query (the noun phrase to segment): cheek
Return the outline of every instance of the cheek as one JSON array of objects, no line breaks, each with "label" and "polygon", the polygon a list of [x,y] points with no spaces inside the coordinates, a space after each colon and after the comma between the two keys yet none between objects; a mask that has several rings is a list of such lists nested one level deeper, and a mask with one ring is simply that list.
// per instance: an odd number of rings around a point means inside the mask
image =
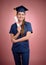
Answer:
[{"label": "cheek", "polygon": [[22,17],[25,18],[25,16]]},{"label": "cheek", "polygon": [[25,15],[20,16],[23,18],[25,18]]},{"label": "cheek", "polygon": [[19,18],[20,18],[20,15],[16,16]]},{"label": "cheek", "polygon": [[18,18],[25,18],[25,16],[18,16]]},{"label": "cheek", "polygon": [[23,19],[26,17],[23,16],[19,18]]},{"label": "cheek", "polygon": [[23,19],[25,19],[25,16],[23,16]]},{"label": "cheek", "polygon": [[18,19],[25,19],[25,15],[18,15],[20,14],[17,15]]}]

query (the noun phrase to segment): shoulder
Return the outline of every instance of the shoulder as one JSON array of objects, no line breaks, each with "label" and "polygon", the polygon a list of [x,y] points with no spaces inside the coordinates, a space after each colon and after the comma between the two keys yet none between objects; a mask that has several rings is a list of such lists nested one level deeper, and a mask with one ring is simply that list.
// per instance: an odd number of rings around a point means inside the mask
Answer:
[{"label": "shoulder", "polygon": [[18,24],[14,23],[10,26],[13,27],[18,26],[16,25]]},{"label": "shoulder", "polygon": [[26,25],[31,25],[31,23],[26,21],[25,22]]}]

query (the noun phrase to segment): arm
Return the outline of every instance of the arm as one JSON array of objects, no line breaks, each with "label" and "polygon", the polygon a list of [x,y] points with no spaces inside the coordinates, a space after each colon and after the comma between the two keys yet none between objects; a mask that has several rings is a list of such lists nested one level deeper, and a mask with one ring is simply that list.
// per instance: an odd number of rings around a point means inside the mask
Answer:
[{"label": "arm", "polygon": [[20,33],[18,32],[17,34],[13,36],[13,39],[17,39],[17,37],[18,37]]},{"label": "arm", "polygon": [[10,34],[11,39],[12,43],[14,38],[15,41],[16,38],[17,40],[17,38],[20,34],[21,27],[18,27],[17,29],[18,31],[16,35],[12,34]]},{"label": "arm", "polygon": [[13,39],[17,39],[17,37],[18,37],[20,33],[18,32],[16,35],[12,34],[10,34],[11,40],[12,42]]},{"label": "arm", "polygon": [[27,36],[25,36],[21,38],[16,40],[14,39],[11,40],[16,43],[17,42],[21,42],[26,40],[30,40],[29,39],[31,35],[31,32],[28,31],[26,35]]}]

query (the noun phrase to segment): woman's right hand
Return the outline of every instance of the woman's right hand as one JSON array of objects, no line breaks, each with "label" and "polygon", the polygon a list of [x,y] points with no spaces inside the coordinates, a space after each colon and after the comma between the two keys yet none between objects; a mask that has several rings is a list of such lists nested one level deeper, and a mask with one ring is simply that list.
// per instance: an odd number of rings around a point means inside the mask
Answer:
[{"label": "woman's right hand", "polygon": [[17,27],[17,30],[20,34],[21,28],[21,27]]}]

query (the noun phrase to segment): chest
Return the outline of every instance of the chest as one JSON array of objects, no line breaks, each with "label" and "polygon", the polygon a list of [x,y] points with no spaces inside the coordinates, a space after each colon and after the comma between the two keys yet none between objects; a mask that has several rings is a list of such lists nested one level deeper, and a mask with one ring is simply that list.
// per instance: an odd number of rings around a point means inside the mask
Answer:
[{"label": "chest", "polygon": [[[24,32],[23,36],[25,36],[27,32],[27,25],[24,25]],[[14,35],[16,35],[18,31],[17,30],[17,26],[15,26],[13,30],[14,31]],[[22,37],[21,34],[18,36]]]}]

